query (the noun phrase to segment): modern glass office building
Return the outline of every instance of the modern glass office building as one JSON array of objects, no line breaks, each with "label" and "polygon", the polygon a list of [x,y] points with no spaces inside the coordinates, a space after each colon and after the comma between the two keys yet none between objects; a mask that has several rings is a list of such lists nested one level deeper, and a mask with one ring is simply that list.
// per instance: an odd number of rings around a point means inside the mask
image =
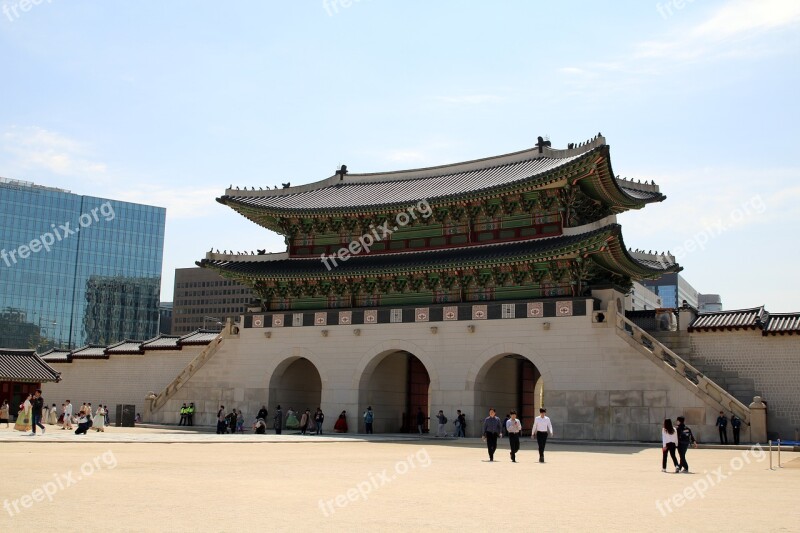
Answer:
[{"label": "modern glass office building", "polygon": [[73,349],[88,344],[108,344],[125,339],[147,339],[158,334],[160,284],[166,212],[164,208],[73,194],[68,191],[0,177],[0,346],[6,348],[38,348],[61,347]]}]

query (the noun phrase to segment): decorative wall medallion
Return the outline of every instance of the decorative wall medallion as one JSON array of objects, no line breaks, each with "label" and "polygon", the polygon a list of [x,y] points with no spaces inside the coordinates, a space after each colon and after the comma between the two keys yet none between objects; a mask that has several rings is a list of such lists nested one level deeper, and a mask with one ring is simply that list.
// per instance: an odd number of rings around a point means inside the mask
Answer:
[{"label": "decorative wall medallion", "polygon": [[556,301],[556,316],[572,316],[573,312],[573,301]]},{"label": "decorative wall medallion", "polygon": [[539,318],[543,317],[543,302],[535,302],[533,303],[527,303],[527,312],[529,317]]}]

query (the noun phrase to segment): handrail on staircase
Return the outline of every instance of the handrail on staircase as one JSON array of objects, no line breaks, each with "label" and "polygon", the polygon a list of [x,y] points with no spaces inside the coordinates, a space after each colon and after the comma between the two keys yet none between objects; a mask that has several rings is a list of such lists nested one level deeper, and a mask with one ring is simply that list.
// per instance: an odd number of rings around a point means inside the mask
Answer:
[{"label": "handrail on staircase", "polygon": [[222,333],[210,342],[164,389],[151,400],[151,404],[150,411],[153,412],[163,406],[169,398],[181,388],[182,384],[186,382],[213,354],[222,341],[223,337]]},{"label": "handrail on staircase", "polygon": [[616,327],[619,333],[630,336],[635,342],[655,358],[665,363],[665,367],[672,370],[723,407],[739,416],[746,425],[750,423],[750,409],[728,392],[706,376],[692,365],[622,314],[616,312]]}]

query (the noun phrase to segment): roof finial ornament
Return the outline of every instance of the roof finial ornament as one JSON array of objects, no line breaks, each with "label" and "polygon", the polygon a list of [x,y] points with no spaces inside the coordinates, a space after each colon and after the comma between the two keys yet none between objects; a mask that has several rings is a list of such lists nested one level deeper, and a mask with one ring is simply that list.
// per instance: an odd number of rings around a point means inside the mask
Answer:
[{"label": "roof finial ornament", "polygon": [[534,146],[538,147],[538,149],[539,153],[543,153],[543,149],[544,147],[548,147],[548,149],[551,145],[551,143],[549,140],[545,141],[543,137],[539,136],[537,139],[538,143]]},{"label": "roof finial ornament", "polygon": [[569,143],[568,145],[568,149],[571,150],[574,148],[574,143]]},{"label": "roof finial ornament", "polygon": [[287,183],[282,183],[282,187],[285,189],[290,187],[290,182],[285,182]]},{"label": "roof finial ornament", "polygon": [[342,164],[340,169],[336,170],[335,174],[339,176],[340,181],[342,181],[344,177],[348,172],[347,167],[346,165]]}]

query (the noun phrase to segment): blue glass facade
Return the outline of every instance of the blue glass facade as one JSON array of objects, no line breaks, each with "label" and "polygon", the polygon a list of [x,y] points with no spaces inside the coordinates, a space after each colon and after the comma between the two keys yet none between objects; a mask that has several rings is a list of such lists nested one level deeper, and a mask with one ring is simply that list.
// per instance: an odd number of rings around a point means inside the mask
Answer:
[{"label": "blue glass facade", "polygon": [[126,338],[145,339],[158,334],[160,285],[166,209],[162,208],[73,194],[67,191],[21,182],[0,179],[0,346],[9,348],[52,347],[76,348],[90,343],[109,344]]}]

